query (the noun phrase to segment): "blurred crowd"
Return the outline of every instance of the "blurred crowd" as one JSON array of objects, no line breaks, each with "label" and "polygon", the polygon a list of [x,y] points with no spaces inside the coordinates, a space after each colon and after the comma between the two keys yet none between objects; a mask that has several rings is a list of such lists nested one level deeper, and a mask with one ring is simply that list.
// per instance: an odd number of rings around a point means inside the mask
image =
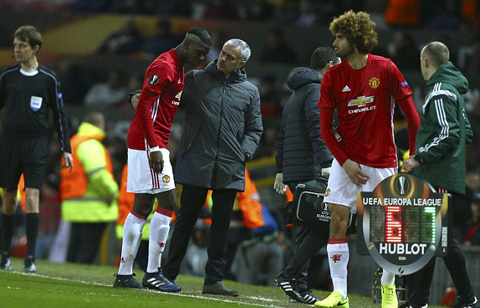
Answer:
[{"label": "blurred crowd", "polygon": [[342,1],[328,0],[164,0],[160,1],[150,0],[59,0],[55,1],[37,0],[3,0],[2,7],[10,9],[21,8],[44,10],[68,10],[82,12],[154,15],[182,16],[196,20],[205,19],[218,19],[279,22],[307,26],[327,24],[333,17],[337,16],[350,9],[386,12],[387,23],[394,25],[422,26],[433,29],[442,29],[467,31],[478,26],[478,3],[474,0],[425,0],[405,1],[408,6],[408,16],[401,17],[399,12],[389,16],[389,7],[394,11],[400,9],[396,6],[404,1],[388,0],[346,0]]}]

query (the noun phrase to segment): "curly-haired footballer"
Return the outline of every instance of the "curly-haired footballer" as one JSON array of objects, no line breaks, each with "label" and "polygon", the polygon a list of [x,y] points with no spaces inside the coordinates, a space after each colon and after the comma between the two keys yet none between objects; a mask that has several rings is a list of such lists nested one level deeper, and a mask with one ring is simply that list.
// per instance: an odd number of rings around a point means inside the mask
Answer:
[{"label": "curly-haired footballer", "polygon": [[[358,191],[372,191],[381,181],[397,172],[397,159],[393,133],[395,101],[399,104],[406,116],[408,123],[410,149],[415,149],[415,137],[419,124],[419,118],[411,96],[412,92],[405,79],[391,60],[369,53],[378,43],[375,24],[367,13],[350,11],[334,19],[330,26],[330,31],[335,37],[333,44],[336,54],[344,60],[341,64],[329,69],[324,76],[321,86],[321,97],[318,103],[320,110],[320,129],[322,138],[334,157],[327,189],[324,201],[328,204],[331,216],[329,241],[327,247],[330,269],[334,290],[327,298],[314,304],[318,307],[350,307],[347,295],[347,266],[349,258],[349,252],[346,233],[350,212],[356,212],[356,200]],[[382,307],[394,308],[398,307],[393,274],[384,270],[382,278]],[[335,108],[338,114],[339,125],[337,129],[339,140],[335,138],[332,124]]]}]

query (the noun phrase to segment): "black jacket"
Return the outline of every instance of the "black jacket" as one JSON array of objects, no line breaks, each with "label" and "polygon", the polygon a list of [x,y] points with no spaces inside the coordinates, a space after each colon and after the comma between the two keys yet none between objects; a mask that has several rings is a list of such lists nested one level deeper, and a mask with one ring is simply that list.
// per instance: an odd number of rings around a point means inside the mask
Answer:
[{"label": "black jacket", "polygon": [[320,97],[320,83],[322,78],[321,74],[309,68],[299,67],[292,70],[289,74],[287,80],[287,84],[294,91],[285,106],[283,111],[281,128],[277,140],[277,148],[276,163],[278,172],[283,172],[283,183],[290,183],[296,181],[306,181],[320,178],[322,174],[322,168],[326,168],[331,166],[332,156],[322,139],[320,135],[319,118],[320,111],[317,105]]},{"label": "black jacket", "polygon": [[256,86],[247,81],[247,77],[244,69],[236,70],[226,80],[223,73],[217,69],[216,61],[209,64],[204,70],[193,70],[185,75],[185,85],[180,104],[185,104],[186,115],[181,142],[176,164],[175,179],[177,183],[190,185],[213,189],[231,189],[243,191],[245,186],[245,161],[251,159],[256,149],[263,131],[260,109],[260,96]]},{"label": "black jacket", "polygon": [[59,138],[62,152],[71,152],[69,129],[66,116],[63,109],[63,103],[62,94],[60,90],[60,83],[55,73],[51,69],[39,64],[38,71],[35,75],[29,75],[22,73],[20,64],[4,69],[0,74],[0,111],[5,107],[5,117],[3,121],[4,134],[8,134],[22,138],[34,138],[47,135],[49,127],[49,119],[50,111],[52,111],[54,120],[53,122]]}]

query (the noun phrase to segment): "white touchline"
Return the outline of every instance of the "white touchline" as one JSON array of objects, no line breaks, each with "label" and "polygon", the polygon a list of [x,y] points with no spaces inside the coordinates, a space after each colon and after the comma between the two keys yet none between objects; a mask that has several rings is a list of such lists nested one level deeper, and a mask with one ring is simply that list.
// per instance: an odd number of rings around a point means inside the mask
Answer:
[{"label": "white touchline", "polygon": [[[247,305],[261,307],[279,307],[278,304],[284,304],[278,300],[260,297],[254,296],[248,296],[247,298],[254,300],[258,300],[268,302],[276,302],[276,305],[272,304],[251,303],[249,302],[238,301],[201,295],[185,294],[179,293],[163,292],[151,290],[140,290],[149,292],[158,293],[164,295],[177,296],[184,297],[195,298],[214,301],[230,303],[241,305]],[[33,276],[52,279],[62,281],[79,282],[77,283],[96,285],[100,286],[113,287],[109,284],[105,284],[96,282],[91,282],[79,280],[48,276],[46,275],[25,273],[21,272],[15,272],[13,271],[8,274],[18,274],[28,276]],[[289,307],[289,303],[285,302],[285,307]],[[93,295],[95,293],[88,293]]]}]

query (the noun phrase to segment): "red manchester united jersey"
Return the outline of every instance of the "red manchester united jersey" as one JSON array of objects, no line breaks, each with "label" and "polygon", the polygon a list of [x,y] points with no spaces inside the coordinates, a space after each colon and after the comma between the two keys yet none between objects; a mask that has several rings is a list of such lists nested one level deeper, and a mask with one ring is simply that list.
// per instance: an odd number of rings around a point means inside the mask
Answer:
[{"label": "red manchester united jersey", "polygon": [[348,158],[358,163],[377,168],[387,168],[397,166],[396,148],[394,141],[394,111],[395,101],[400,101],[412,94],[410,87],[393,62],[389,59],[369,54],[366,66],[359,70],[352,69],[348,61],[342,63],[329,69],[324,76],[321,85],[321,97],[318,104],[322,112],[333,113],[333,109],[337,109],[339,124],[337,131],[339,138],[338,142],[333,136],[333,129],[330,138],[324,138],[327,145],[336,159],[342,164]]},{"label": "red manchester united jersey", "polygon": [[157,57],[147,69],[141,94],[136,113],[130,126],[127,135],[127,145],[129,149],[145,150],[149,147],[158,146],[166,149],[171,131],[171,127],[174,116],[179,106],[181,96],[184,86],[184,68],[174,49],[164,53]]}]

